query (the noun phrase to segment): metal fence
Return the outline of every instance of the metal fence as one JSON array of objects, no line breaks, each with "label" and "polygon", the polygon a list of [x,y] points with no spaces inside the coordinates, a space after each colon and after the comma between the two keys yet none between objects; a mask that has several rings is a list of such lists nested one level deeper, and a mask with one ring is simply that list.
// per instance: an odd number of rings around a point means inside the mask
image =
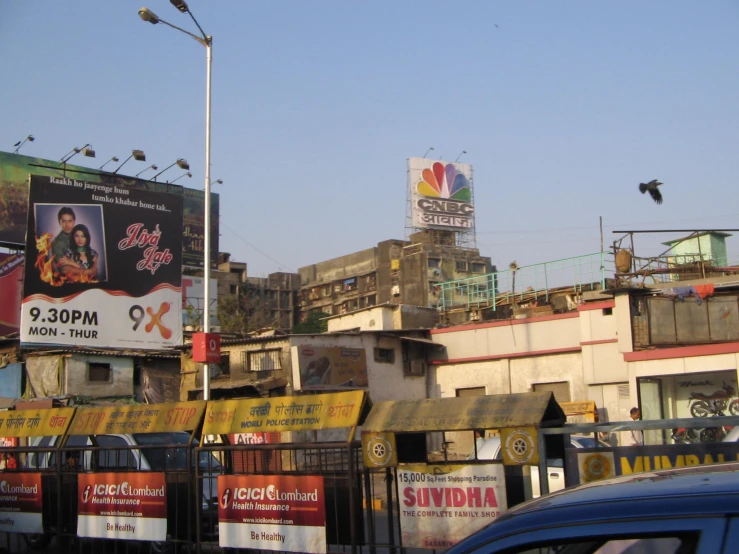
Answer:
[{"label": "metal fence", "polygon": [[611,252],[600,252],[583,256],[568,258],[526,266],[518,267],[483,275],[438,284],[439,302],[439,309],[443,311],[458,307],[474,308],[489,307],[496,310],[497,305],[503,303],[509,304],[515,300],[543,298],[547,302],[553,289],[567,287],[578,293],[587,290],[606,289],[606,274],[614,275],[615,270],[613,256]]}]

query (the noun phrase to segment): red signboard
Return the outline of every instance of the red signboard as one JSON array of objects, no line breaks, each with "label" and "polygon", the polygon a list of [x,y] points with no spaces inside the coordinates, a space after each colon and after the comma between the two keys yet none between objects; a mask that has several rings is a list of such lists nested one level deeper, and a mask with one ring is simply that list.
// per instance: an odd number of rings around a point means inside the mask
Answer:
[{"label": "red signboard", "polygon": [[154,541],[162,541],[166,539],[166,494],[165,473],[142,472],[118,473],[83,473],[78,476],[78,519],[77,534],[81,537]]},{"label": "red signboard", "polygon": [[8,472],[2,474],[0,481],[0,531],[6,532],[35,534],[43,532],[42,523],[42,489],[40,473],[14,473]]},{"label": "red signboard", "polygon": [[193,357],[193,361],[197,363],[216,363],[220,362],[220,335],[213,333],[193,333],[193,346],[192,351]]},{"label": "red signboard", "polygon": [[258,475],[222,475],[218,477],[219,519],[219,543],[221,547],[245,548],[286,552],[299,552],[320,554],[327,552],[325,503],[323,478],[318,476]]}]

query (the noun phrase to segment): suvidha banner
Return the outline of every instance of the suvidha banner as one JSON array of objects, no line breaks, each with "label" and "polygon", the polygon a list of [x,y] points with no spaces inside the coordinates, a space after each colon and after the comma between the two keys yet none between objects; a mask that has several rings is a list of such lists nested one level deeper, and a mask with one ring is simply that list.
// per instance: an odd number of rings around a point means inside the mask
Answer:
[{"label": "suvidha banner", "polygon": [[500,464],[480,465],[411,465],[399,467],[397,476],[400,501],[400,520],[403,546],[431,549],[446,549],[491,522],[507,509],[504,467]]},{"label": "suvidha banner", "polygon": [[32,176],[30,186],[23,301],[21,315],[21,342],[28,343],[145,349],[160,349],[182,344],[181,305],[182,225],[182,197],[113,185],[109,186],[66,178]]}]

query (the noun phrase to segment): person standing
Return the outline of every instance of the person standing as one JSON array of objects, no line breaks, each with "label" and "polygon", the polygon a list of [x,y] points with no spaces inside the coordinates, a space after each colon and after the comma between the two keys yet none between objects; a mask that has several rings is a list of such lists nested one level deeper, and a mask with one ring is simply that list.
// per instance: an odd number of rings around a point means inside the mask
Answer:
[{"label": "person standing", "polygon": [[61,228],[60,233],[51,241],[51,255],[54,259],[57,266],[59,262],[71,245],[71,232],[75,225],[76,221],[76,217],[72,208],[64,206],[58,211],[58,221]]},{"label": "person standing", "polygon": [[[644,443],[643,435],[643,431],[639,429],[631,429],[632,442],[632,446],[642,446]],[[632,420],[637,421],[641,420],[641,413],[639,408],[633,407],[630,411],[630,416]]]}]

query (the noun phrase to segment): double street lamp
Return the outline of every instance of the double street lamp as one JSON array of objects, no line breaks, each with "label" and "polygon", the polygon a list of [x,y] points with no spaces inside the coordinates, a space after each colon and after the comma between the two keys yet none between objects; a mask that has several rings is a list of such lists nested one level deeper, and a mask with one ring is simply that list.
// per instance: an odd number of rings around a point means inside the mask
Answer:
[{"label": "double street lamp", "polygon": [[[206,117],[205,150],[204,228],[204,293],[203,330],[207,334],[210,330],[210,254],[211,246],[210,242],[211,228],[210,168],[211,132],[211,77],[212,55],[212,37],[205,34],[201,27],[190,11],[187,3],[183,0],[170,0],[173,6],[177,8],[180,12],[189,14],[202,36],[198,36],[168,22],[161,19],[146,7],[141,8],[138,13],[142,20],[155,24],[162,23],[188,35],[206,48]],[[210,400],[210,367],[206,364],[203,379],[203,400]]]}]

